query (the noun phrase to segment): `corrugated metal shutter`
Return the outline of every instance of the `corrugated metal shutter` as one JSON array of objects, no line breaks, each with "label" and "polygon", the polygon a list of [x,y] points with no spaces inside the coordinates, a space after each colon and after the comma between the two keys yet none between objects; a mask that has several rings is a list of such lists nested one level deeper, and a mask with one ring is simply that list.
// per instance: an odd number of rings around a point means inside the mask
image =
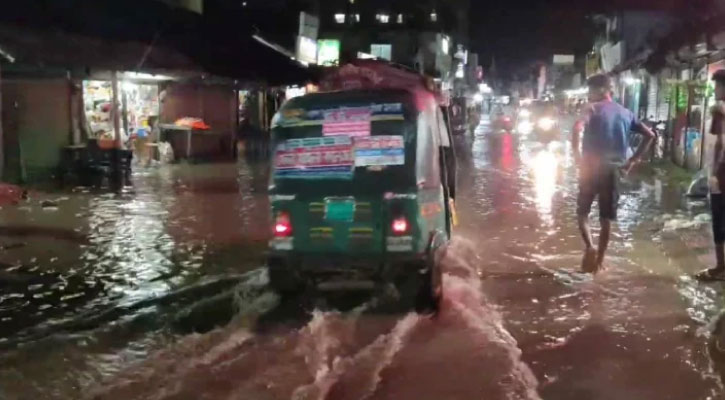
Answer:
[{"label": "corrugated metal shutter", "polygon": [[660,84],[660,89],[658,95],[658,104],[656,118],[657,121],[667,121],[669,117],[669,105],[667,95],[669,89],[669,85],[666,84],[664,80],[663,80],[659,82]]},{"label": "corrugated metal shutter", "polygon": [[657,115],[658,107],[658,93],[659,83],[657,77],[653,76],[648,77],[647,98],[647,104],[646,117],[649,119],[656,119]]}]

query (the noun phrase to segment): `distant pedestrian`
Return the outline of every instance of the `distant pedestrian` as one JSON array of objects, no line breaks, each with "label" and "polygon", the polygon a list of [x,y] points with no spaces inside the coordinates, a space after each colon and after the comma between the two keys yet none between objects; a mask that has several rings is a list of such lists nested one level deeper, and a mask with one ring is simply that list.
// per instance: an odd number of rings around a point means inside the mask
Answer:
[{"label": "distant pedestrian", "polygon": [[[616,220],[619,195],[619,182],[621,174],[627,175],[637,163],[654,141],[655,135],[653,131],[637,119],[632,112],[613,101],[613,83],[607,75],[594,75],[588,81],[590,103],[584,108],[582,117],[575,123],[572,132],[573,155],[579,167],[579,192],[577,202],[577,211],[579,228],[586,247],[582,265],[582,271],[596,273],[602,269],[606,251],[608,247],[612,220]],[[594,248],[589,223],[589,216],[594,199],[598,199],[601,227],[598,248]],[[642,134],[645,138],[631,158],[627,159],[629,136],[632,132]],[[580,154],[580,137],[583,132],[583,136]]]},{"label": "distant pedestrian", "polygon": [[723,158],[725,126],[725,69],[716,71],[712,78],[715,82],[715,90],[716,104],[711,108],[712,118],[710,133],[716,136],[716,141],[714,154],[710,172],[709,186],[710,190],[710,200],[712,216],[712,228],[715,245],[716,267],[701,272],[697,277],[704,280],[725,280],[725,156]]}]

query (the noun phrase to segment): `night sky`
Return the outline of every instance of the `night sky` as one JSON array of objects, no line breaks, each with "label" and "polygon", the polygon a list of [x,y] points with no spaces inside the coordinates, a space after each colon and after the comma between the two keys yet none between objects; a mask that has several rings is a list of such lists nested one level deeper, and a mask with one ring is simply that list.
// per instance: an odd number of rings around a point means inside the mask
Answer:
[{"label": "night sky", "polygon": [[538,60],[547,61],[552,54],[559,52],[572,53],[585,53],[591,48],[594,32],[593,23],[586,17],[592,13],[626,9],[674,11],[687,5],[691,8],[693,3],[705,3],[713,0],[572,0],[471,0],[471,47],[481,55],[481,64],[488,68],[494,55],[499,73],[503,75],[509,75]]}]

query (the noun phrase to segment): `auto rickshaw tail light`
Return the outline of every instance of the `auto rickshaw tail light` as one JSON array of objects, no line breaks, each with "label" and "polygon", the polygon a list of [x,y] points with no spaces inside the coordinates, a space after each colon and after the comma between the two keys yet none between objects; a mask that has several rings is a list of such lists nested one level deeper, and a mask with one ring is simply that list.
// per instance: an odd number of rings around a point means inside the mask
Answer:
[{"label": "auto rickshaw tail light", "polygon": [[292,232],[292,225],[290,217],[287,212],[279,212],[276,216],[274,228],[274,236],[279,237],[286,237],[291,236]]},{"label": "auto rickshaw tail light", "polygon": [[408,231],[408,222],[406,218],[404,217],[398,217],[393,220],[392,225],[392,230],[393,234],[397,235],[401,235],[407,233]]}]

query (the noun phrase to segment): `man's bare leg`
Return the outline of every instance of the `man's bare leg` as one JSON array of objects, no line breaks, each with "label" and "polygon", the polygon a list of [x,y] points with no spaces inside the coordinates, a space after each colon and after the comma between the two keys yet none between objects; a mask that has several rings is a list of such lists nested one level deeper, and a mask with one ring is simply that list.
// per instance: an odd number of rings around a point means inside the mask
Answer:
[{"label": "man's bare leg", "polygon": [[601,219],[601,230],[599,238],[599,244],[596,264],[597,266],[597,271],[604,269],[603,261],[604,261],[606,251],[607,251],[610,238],[611,226],[611,220],[607,219]]},{"label": "man's bare leg", "polygon": [[578,222],[581,235],[587,249],[593,248],[593,241],[589,224],[589,218],[585,216],[578,216]]},{"label": "man's bare leg", "polygon": [[582,272],[594,272],[597,264],[595,259],[596,251],[593,247],[593,241],[589,224],[589,220],[588,216],[578,216],[578,222],[581,235],[586,247],[584,257],[582,263]]}]

